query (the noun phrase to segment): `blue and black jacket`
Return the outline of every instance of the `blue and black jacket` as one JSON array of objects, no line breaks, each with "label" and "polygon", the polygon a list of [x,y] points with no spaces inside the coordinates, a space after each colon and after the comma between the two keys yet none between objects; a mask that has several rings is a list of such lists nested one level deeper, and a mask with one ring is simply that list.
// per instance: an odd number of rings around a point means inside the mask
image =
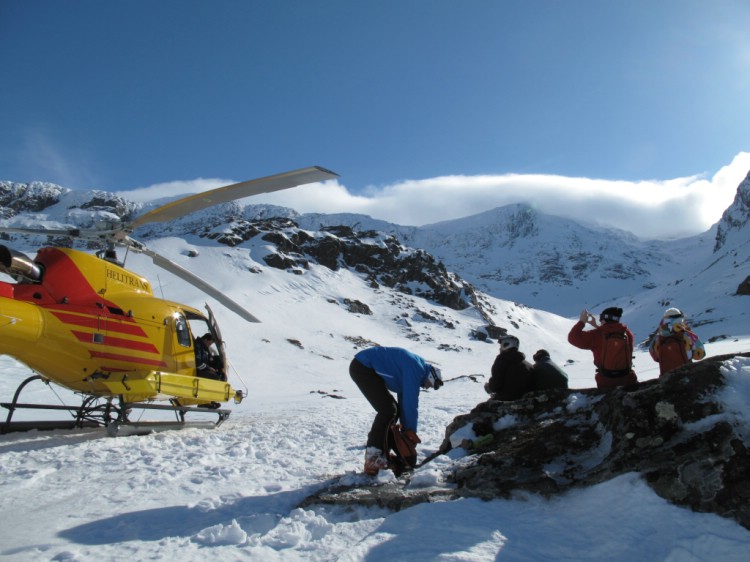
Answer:
[{"label": "blue and black jacket", "polygon": [[374,370],[384,381],[388,390],[396,394],[398,399],[400,421],[404,430],[417,431],[419,394],[423,383],[431,371],[432,367],[425,359],[405,349],[396,347],[372,347],[359,352],[355,355],[355,359],[365,366]]}]

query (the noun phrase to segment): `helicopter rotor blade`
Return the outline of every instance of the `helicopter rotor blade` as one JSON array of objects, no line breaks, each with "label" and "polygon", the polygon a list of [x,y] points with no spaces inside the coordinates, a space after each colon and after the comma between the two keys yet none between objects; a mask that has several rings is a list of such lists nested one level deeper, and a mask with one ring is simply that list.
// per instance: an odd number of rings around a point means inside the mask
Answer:
[{"label": "helicopter rotor blade", "polygon": [[130,231],[143,225],[155,222],[169,221],[212,206],[246,197],[290,188],[305,184],[328,180],[340,177],[336,173],[318,166],[301,169],[234,184],[186,197],[159,207],[136,218],[129,225]]},{"label": "helicopter rotor blade", "polygon": [[83,232],[79,229],[74,228],[66,229],[49,229],[37,228],[11,227],[1,226],[0,231],[7,233],[13,233],[30,235],[49,236],[59,236],[80,237]]},{"label": "helicopter rotor blade", "polygon": [[155,265],[173,274],[204,292],[249,322],[259,323],[261,321],[237,303],[205,281],[179,265],[138,243],[130,245],[135,251],[140,252],[150,257]]}]

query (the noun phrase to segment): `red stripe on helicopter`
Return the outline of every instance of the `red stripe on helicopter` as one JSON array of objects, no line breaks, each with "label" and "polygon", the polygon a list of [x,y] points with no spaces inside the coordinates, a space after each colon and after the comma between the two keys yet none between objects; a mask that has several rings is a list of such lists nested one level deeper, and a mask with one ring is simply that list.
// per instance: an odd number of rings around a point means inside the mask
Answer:
[{"label": "red stripe on helicopter", "polygon": [[94,351],[90,351],[91,358],[108,359],[126,362],[157,367],[166,368],[166,364],[164,361],[144,359],[130,356],[128,355],[121,355],[110,353]]},{"label": "red stripe on helicopter", "polygon": [[103,341],[94,341],[94,334],[85,332],[81,332],[73,330],[72,333],[83,343],[92,343],[144,352],[149,353],[158,354],[159,350],[153,345],[147,342],[141,342],[120,338],[113,337],[106,335],[101,335]]},{"label": "red stripe on helicopter", "polygon": [[67,313],[51,311],[51,313],[63,323],[75,325],[93,329],[102,329],[105,322],[107,332],[116,332],[135,336],[146,337],[146,334],[140,326],[133,324],[125,324],[106,318],[91,316],[81,316]]}]

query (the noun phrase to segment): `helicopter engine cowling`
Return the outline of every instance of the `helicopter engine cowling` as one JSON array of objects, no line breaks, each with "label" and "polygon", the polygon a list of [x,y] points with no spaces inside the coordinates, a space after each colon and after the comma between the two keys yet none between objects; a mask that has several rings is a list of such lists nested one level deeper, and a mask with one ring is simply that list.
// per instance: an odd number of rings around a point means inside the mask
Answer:
[{"label": "helicopter engine cowling", "polygon": [[24,254],[2,245],[0,245],[0,271],[14,277],[20,276],[31,281],[40,281],[42,277],[42,270],[33,260]]}]

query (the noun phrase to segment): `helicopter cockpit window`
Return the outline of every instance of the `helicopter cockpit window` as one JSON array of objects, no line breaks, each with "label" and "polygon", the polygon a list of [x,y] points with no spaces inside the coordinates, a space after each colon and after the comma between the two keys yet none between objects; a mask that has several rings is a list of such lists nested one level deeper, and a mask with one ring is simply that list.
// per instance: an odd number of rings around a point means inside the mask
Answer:
[{"label": "helicopter cockpit window", "polygon": [[180,314],[176,314],[174,318],[175,324],[175,329],[177,337],[178,344],[185,347],[191,347],[191,338],[189,329],[185,317]]}]

